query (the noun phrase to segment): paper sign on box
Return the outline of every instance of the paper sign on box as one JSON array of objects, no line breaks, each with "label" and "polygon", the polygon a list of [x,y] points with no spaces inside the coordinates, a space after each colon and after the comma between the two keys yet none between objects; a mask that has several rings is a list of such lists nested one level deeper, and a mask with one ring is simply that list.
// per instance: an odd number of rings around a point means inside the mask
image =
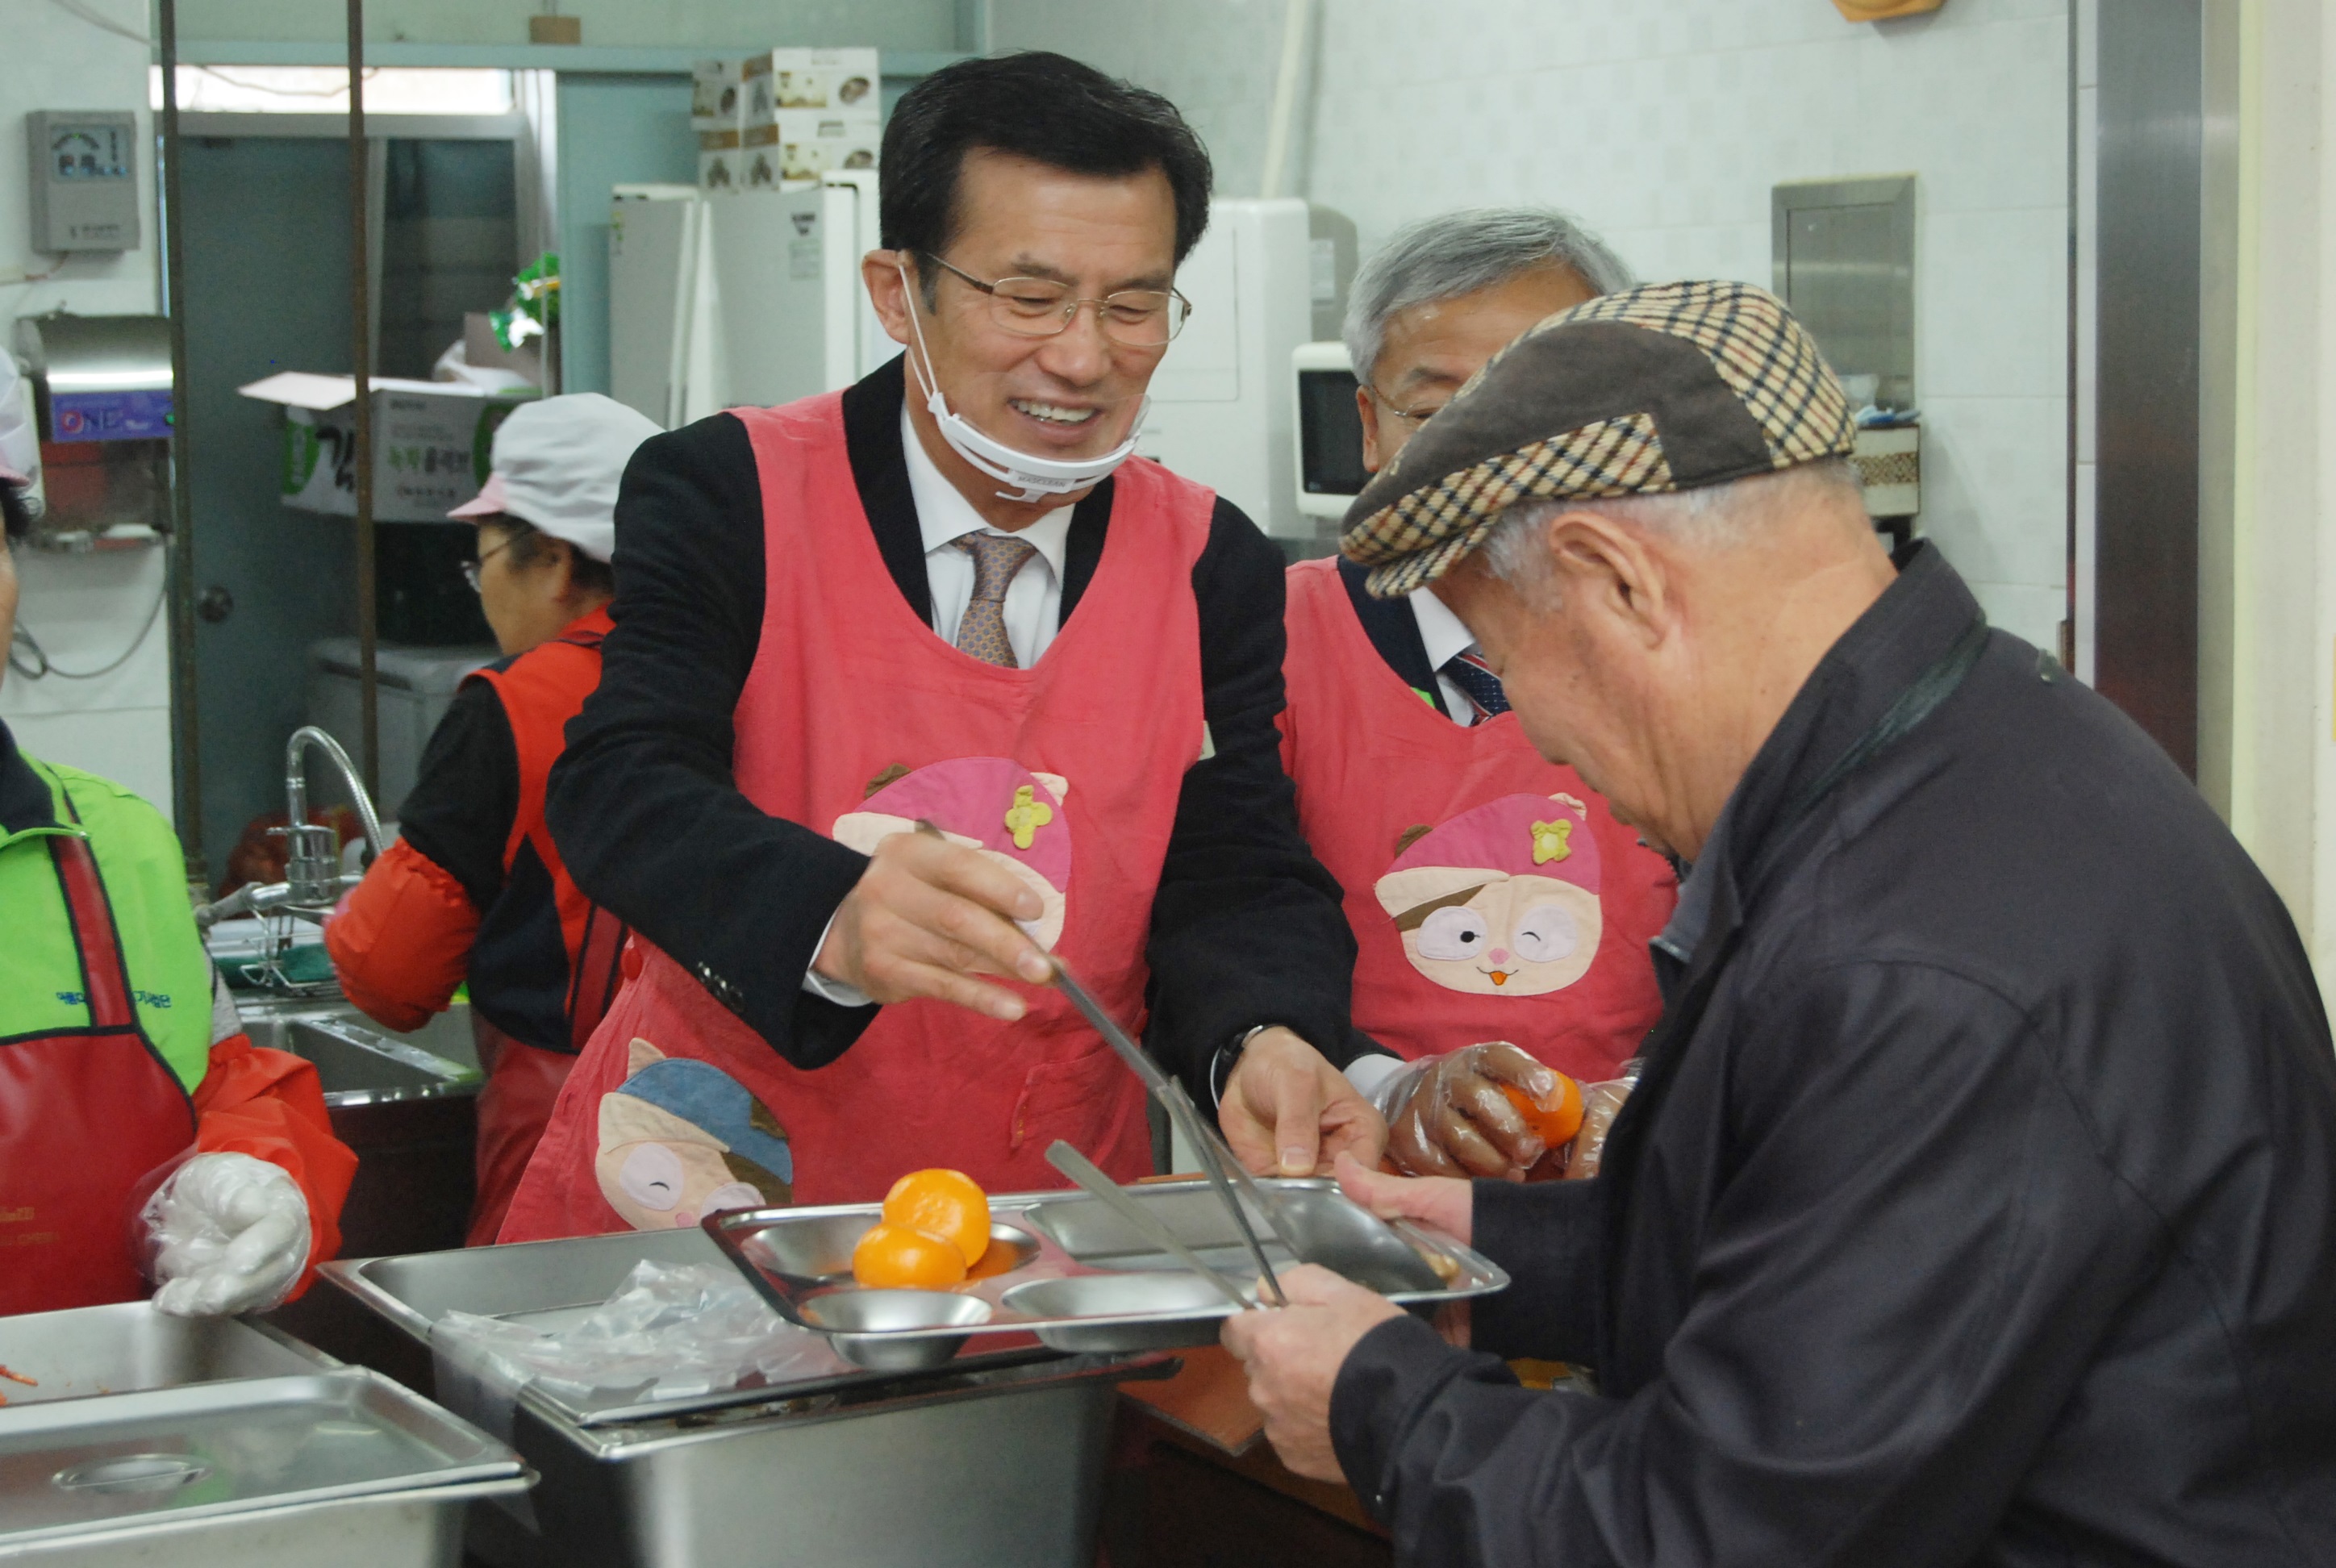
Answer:
[{"label": "paper sign on box", "polygon": [[746,128],[773,123],[779,112],[794,110],[813,110],[875,115],[881,112],[879,52],[871,47],[826,49],[784,48],[753,56],[742,63],[743,122]]},{"label": "paper sign on box", "polygon": [[[374,513],[382,521],[443,521],[447,511],[476,497],[490,470],[493,433],[504,417],[533,394],[493,393],[462,384],[376,377],[372,380]],[[346,516],[355,515],[355,378],[287,372],[238,388],[241,394],[283,405],[286,416],[282,500],[287,508]]]}]

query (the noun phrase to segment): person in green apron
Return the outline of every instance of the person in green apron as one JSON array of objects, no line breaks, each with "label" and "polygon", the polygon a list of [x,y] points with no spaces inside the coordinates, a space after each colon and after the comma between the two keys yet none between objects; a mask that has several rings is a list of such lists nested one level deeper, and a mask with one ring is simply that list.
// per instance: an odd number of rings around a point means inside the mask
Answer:
[{"label": "person in green apron", "polygon": [[[30,756],[0,722],[0,1314],[50,1310],[135,1299],[154,1289],[157,1306],[186,1316],[238,1312],[273,1307],[306,1285],[310,1265],[338,1250],[337,1219],[356,1157],[332,1135],[315,1067],[294,1056],[252,1047],[201,944],[192,917],[180,842],[160,813],[124,787],[83,771]],[[13,647],[19,589],[14,549],[30,526],[21,469],[0,466],[8,547],[0,550],[0,646]]]}]

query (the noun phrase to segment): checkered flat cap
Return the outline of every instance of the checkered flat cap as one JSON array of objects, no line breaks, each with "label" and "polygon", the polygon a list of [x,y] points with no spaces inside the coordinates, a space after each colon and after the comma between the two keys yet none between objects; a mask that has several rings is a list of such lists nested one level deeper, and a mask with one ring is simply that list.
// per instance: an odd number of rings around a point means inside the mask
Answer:
[{"label": "checkered flat cap", "polygon": [[1367,585],[1375,597],[1397,598],[1434,580],[1479,545],[1509,504],[1532,497],[1592,499],[1671,492],[1709,486],[1851,453],[1854,430],[1845,396],[1812,339],[1776,297],[1748,284],[1706,280],[1645,286],[1598,297],[1541,322],[1495,356],[1372,480],[1348,511],[1340,549],[1351,560],[1372,568]]}]

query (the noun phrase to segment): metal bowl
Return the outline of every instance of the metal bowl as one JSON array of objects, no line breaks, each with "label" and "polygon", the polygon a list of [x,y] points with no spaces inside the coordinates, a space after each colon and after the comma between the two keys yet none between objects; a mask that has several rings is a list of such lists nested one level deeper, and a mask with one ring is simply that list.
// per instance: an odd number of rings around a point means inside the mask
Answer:
[{"label": "metal bowl", "polygon": [[968,1334],[935,1331],[954,1329],[968,1329],[989,1320],[993,1309],[978,1298],[945,1291],[904,1289],[873,1290],[843,1289],[822,1293],[803,1302],[803,1314],[814,1326],[828,1331],[831,1346],[845,1359],[863,1368],[882,1371],[922,1370],[944,1365],[954,1358]]},{"label": "metal bowl", "polygon": [[1122,1274],[1077,1276],[1030,1281],[1006,1290],[1001,1301],[1010,1310],[1035,1318],[1100,1319],[1104,1321],[1038,1327],[1033,1332],[1048,1348],[1071,1352],[1121,1351],[1181,1348],[1217,1342],[1220,1321],[1231,1311],[1226,1298],[1206,1281],[1189,1273],[1140,1272]]},{"label": "metal bowl", "polygon": [[[852,1268],[852,1253],[862,1236],[881,1220],[874,1214],[842,1213],[803,1217],[755,1231],[740,1243],[750,1261],[776,1273],[809,1281],[849,1280]],[[973,1278],[988,1278],[1022,1266],[1037,1259],[1040,1243],[1025,1230],[1000,1221],[990,1226],[990,1246],[973,1271]]]}]

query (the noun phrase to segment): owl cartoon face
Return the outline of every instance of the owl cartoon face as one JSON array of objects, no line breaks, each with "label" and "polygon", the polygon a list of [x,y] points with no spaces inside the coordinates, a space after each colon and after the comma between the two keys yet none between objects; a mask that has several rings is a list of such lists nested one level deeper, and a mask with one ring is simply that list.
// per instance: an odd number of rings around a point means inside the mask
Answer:
[{"label": "owl cartoon face", "polygon": [[1602,933],[1597,845],[1589,832],[1586,808],[1572,796],[1517,795],[1504,797],[1464,814],[1409,843],[1373,890],[1400,937],[1406,958],[1424,978],[1446,989],[1482,995],[1517,997],[1546,995],[1579,981],[1596,957]]},{"label": "owl cartoon face", "polygon": [[1037,946],[1051,951],[1061,937],[1066,917],[1071,866],[1070,833],[1063,805],[1070,785],[1057,774],[1032,772],[1006,758],[968,757],[928,765],[873,786],[862,808],[836,818],[832,837],[863,853],[872,853],[878,842],[895,834],[916,832],[923,823],[948,841],[975,850],[1027,884],[1042,901],[1037,920],[1018,923]]},{"label": "owl cartoon face", "polygon": [[638,1231],[695,1227],[708,1213],[791,1203],[792,1156],[776,1118],[736,1080],[707,1062],[666,1056],[647,1041],[636,1038],[629,1047],[628,1076],[618,1088],[601,1097],[595,1174],[603,1195],[622,1218]]}]

